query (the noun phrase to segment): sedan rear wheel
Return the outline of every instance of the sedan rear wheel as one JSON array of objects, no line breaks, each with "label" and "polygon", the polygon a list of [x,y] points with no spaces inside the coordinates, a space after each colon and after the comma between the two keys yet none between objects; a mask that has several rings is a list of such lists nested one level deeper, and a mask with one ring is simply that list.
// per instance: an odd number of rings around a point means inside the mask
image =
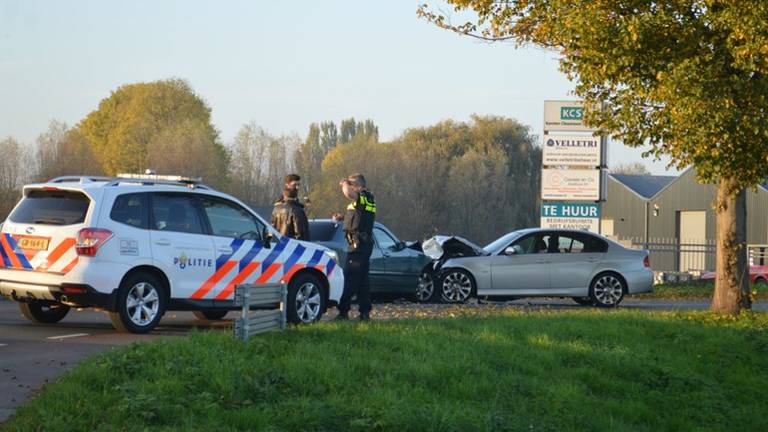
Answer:
[{"label": "sedan rear wheel", "polygon": [[456,269],[450,270],[442,277],[440,285],[440,294],[443,301],[450,303],[463,303],[470,297],[475,290],[474,282],[469,273],[463,270]]},{"label": "sedan rear wheel", "polygon": [[604,273],[597,276],[593,281],[590,288],[590,297],[596,306],[604,307],[608,308],[617,306],[622,300],[624,296],[625,288],[624,284],[620,277],[614,273]]}]

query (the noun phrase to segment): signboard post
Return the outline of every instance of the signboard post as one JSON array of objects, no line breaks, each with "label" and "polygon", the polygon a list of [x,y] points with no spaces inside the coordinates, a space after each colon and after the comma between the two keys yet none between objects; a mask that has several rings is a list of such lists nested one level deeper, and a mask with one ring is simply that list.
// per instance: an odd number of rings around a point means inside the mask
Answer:
[{"label": "signboard post", "polygon": [[600,201],[605,199],[606,172],[602,169],[607,165],[607,138],[603,136],[594,136],[595,130],[584,124],[584,105],[582,101],[544,101],[544,136],[541,181],[541,227],[583,229],[598,233],[600,229]]}]

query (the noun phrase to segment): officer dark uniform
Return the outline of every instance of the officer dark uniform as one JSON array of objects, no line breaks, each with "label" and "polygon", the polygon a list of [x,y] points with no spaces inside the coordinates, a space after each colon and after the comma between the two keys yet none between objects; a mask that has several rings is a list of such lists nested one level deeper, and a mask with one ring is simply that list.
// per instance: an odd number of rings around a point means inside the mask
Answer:
[{"label": "officer dark uniform", "polygon": [[352,296],[356,294],[359,306],[360,319],[368,320],[371,308],[369,277],[369,262],[374,246],[373,236],[372,232],[376,213],[376,206],[373,195],[368,191],[364,189],[358,193],[357,199],[348,205],[344,219],[343,227],[348,245],[348,251],[344,273],[345,279],[343,293],[338,306],[340,319],[346,318],[350,309],[350,301]]}]

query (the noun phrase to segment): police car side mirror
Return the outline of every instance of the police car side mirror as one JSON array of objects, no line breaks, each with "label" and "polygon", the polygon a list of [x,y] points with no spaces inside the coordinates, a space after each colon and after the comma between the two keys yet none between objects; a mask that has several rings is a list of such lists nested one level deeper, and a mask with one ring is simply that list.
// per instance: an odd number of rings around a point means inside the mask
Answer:
[{"label": "police car side mirror", "polygon": [[273,239],[273,235],[266,227],[263,229],[262,236],[265,249],[266,248],[271,248],[271,244]]}]

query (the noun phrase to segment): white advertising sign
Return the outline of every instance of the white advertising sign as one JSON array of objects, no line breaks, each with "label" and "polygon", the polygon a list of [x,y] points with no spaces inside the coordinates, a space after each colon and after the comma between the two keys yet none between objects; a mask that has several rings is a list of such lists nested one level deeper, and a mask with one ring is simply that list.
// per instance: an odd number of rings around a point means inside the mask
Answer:
[{"label": "white advertising sign", "polygon": [[547,168],[542,170],[542,200],[581,200],[598,201],[600,198],[600,170],[594,169],[551,169]]},{"label": "white advertising sign", "polygon": [[584,115],[583,103],[580,101],[544,101],[544,131],[594,131],[583,123]]},{"label": "white advertising sign", "polygon": [[593,203],[576,203],[554,202],[543,202],[541,209],[541,227],[553,229],[568,229],[587,230],[593,232],[598,233],[599,229],[600,211],[600,205]]},{"label": "white advertising sign", "polygon": [[601,157],[601,141],[600,137],[588,136],[564,135],[544,135],[543,158],[543,165],[554,166],[572,166],[576,165],[587,166],[599,166]]}]

